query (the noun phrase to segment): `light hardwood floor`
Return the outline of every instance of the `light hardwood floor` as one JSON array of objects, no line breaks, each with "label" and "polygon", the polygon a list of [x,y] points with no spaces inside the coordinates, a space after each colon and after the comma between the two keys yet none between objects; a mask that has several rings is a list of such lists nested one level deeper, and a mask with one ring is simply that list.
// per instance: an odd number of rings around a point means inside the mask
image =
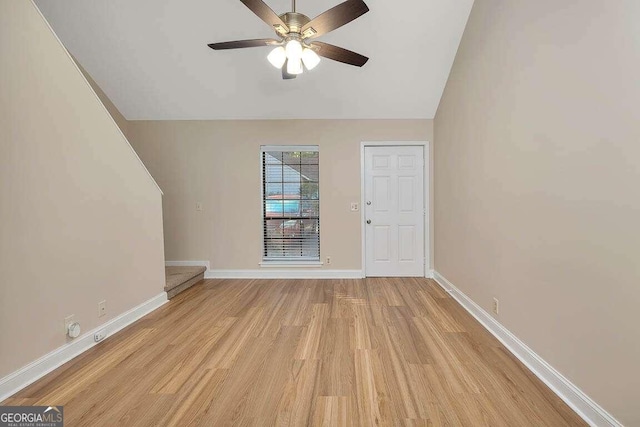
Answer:
[{"label": "light hardwood floor", "polygon": [[5,404],[64,405],[65,425],[152,426],[284,425],[363,426],[570,426],[587,425],[512,356],[433,281],[425,279],[370,279],[356,280],[207,280],[183,293],[158,310],[10,398]]}]

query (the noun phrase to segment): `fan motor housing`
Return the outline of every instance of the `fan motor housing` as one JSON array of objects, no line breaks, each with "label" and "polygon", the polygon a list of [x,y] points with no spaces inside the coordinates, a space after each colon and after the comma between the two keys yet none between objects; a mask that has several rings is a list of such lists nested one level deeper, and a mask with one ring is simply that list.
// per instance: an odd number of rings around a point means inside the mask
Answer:
[{"label": "fan motor housing", "polygon": [[289,12],[284,14],[280,15],[280,17],[284,23],[288,26],[291,32],[296,33],[300,33],[303,26],[310,22],[310,18],[303,14],[295,12]]}]

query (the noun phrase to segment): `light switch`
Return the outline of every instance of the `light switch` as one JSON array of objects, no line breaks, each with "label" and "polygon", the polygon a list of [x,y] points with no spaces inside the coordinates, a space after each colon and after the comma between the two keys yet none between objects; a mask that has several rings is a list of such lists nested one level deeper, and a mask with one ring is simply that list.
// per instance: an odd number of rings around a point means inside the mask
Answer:
[{"label": "light switch", "polygon": [[359,204],[357,203],[351,203],[350,208],[350,209],[352,212],[356,212],[359,211]]},{"label": "light switch", "polygon": [[203,207],[202,203],[198,202],[196,204],[196,211],[203,211]]}]

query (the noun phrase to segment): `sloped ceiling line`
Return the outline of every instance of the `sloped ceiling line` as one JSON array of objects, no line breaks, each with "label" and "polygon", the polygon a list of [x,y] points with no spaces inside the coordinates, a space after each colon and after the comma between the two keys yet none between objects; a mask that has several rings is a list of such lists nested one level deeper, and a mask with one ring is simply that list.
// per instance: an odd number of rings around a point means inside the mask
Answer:
[{"label": "sloped ceiling line", "polygon": [[[366,0],[371,12],[348,25],[319,39],[356,51],[372,58],[363,68],[351,67],[324,59],[317,68],[293,81],[282,81],[279,70],[272,67],[266,59],[270,48],[261,48],[215,52],[207,47],[207,43],[238,39],[272,37],[269,29],[238,0],[194,0],[187,3],[177,0],[116,0],[104,1],[68,0],[35,0],[38,6],[66,46],[128,120],[243,119],[326,119],[433,118],[436,110],[474,0],[414,0],[394,1]],[[299,0],[298,11],[313,17],[339,3],[335,0]],[[266,0],[278,14],[290,10],[290,0]]]}]

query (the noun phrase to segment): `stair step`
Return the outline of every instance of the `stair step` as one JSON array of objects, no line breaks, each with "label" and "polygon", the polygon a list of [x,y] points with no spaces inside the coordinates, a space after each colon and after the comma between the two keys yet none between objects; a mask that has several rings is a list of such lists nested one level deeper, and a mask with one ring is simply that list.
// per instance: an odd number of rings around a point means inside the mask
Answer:
[{"label": "stair step", "polygon": [[204,272],[206,271],[206,267],[202,266],[175,266],[171,267],[165,267],[165,271],[166,281],[165,290],[169,299],[170,299],[204,279]]}]

